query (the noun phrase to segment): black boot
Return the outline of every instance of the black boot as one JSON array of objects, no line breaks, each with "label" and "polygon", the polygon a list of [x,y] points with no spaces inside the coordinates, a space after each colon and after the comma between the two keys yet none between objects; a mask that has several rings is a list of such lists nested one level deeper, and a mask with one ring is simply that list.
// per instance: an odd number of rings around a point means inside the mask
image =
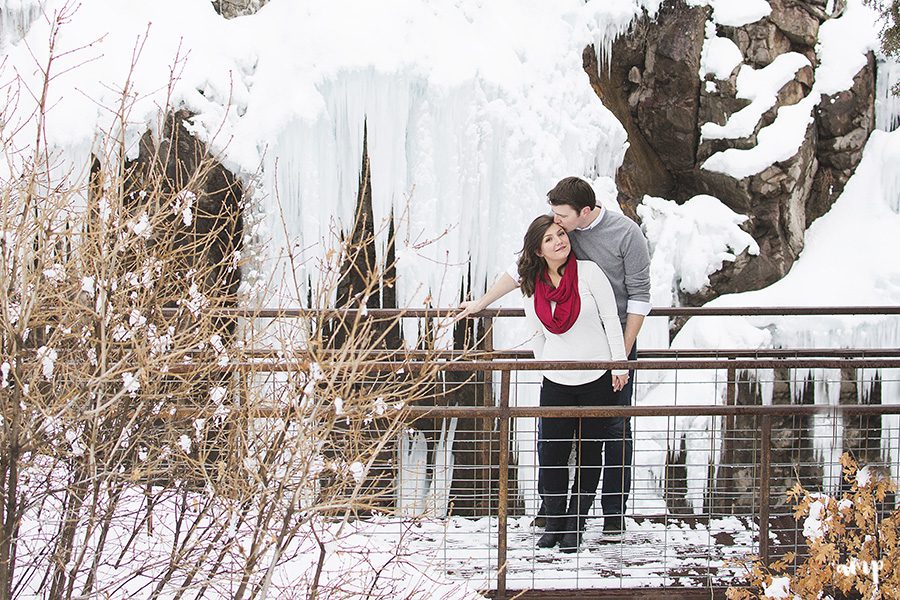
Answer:
[{"label": "black boot", "polygon": [[604,521],[602,543],[614,543],[623,541],[625,530],[624,517],[620,515],[608,515],[604,517]]},{"label": "black boot", "polygon": [[538,540],[536,545],[541,548],[551,548],[557,545],[563,537],[562,533],[565,529],[567,521],[566,510],[566,499],[562,496],[548,496],[544,502],[546,514],[545,530],[542,536]]},{"label": "black boot", "polygon": [[539,527],[543,528],[546,524],[546,510],[544,501],[542,500],[537,514],[533,520],[531,524],[535,527]]},{"label": "black boot", "polygon": [[559,542],[560,552],[571,553],[578,552],[581,542],[587,515],[594,501],[594,494],[580,493],[572,496],[569,506],[569,515],[566,526],[566,531]]}]

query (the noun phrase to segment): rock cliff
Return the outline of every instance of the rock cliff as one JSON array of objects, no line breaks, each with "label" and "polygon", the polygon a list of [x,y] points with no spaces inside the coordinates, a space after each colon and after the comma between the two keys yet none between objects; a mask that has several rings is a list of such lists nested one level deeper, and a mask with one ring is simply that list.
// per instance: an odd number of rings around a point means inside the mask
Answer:
[{"label": "rock cliff", "polygon": [[[702,166],[714,154],[729,150],[755,147],[759,133],[774,121],[781,108],[799,104],[815,91],[816,46],[821,24],[842,14],[845,2],[828,8],[826,0],[771,0],[771,14],[743,26],[725,26],[712,21],[709,7],[667,2],[654,19],[645,18],[635,23],[631,32],[614,42],[609,65],[598,65],[592,47],[585,50],[583,63],[596,92],[628,130],[630,147],[617,177],[621,204],[630,213],[646,193],[682,202],[700,193],[715,196],[735,211],[750,216],[746,228],[760,246],[759,256],[742,255],[711,277],[710,286],[696,294],[679,298],[683,305],[701,304],[720,294],[761,288],[779,279],[788,271],[802,249],[805,229],[831,207],[861,158],[862,149],[874,127],[875,63],[873,55],[856,75],[851,89],[822,97],[812,109],[814,117],[796,154],[741,179]],[[762,112],[755,124],[740,136],[705,135],[704,123],[724,127],[731,117],[751,103],[739,95],[738,75],[745,65],[758,72],[778,61],[785,62],[789,55],[799,66],[778,91],[774,104]],[[740,52],[741,60],[730,73],[707,73],[701,77],[704,45],[712,26],[717,37],[730,40]]]}]

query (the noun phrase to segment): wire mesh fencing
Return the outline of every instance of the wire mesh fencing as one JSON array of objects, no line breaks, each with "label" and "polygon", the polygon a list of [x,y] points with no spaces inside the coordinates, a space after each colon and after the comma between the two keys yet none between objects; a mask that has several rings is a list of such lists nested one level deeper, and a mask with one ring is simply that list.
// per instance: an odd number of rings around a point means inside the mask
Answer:
[{"label": "wire mesh fencing", "polygon": [[[809,369],[828,368],[834,359],[798,359],[770,359],[692,364],[694,376],[672,365],[665,365],[673,380],[638,384],[636,407],[545,408],[537,404],[541,384],[532,364],[500,364],[500,396],[495,406],[455,406],[453,394],[441,397],[430,407],[406,407],[407,423],[396,441],[390,461],[395,474],[394,503],[383,515],[404,531],[408,551],[429,558],[430,564],[447,576],[479,581],[482,588],[498,590],[628,588],[682,586],[722,587],[736,582],[745,562],[756,555],[772,561],[792,551],[802,560],[804,549],[803,522],[795,520],[786,493],[797,482],[812,491],[839,495],[846,487],[838,458],[845,452],[862,462],[896,474],[900,466],[900,406],[878,403],[879,386],[891,385],[889,370],[900,364],[894,359],[865,359],[861,366],[826,371],[836,378],[818,384],[844,391],[844,402],[822,403],[799,378],[814,381]],[[579,474],[611,458],[585,457],[583,448],[616,447],[630,437],[633,449],[622,536],[609,539],[603,523],[621,514],[603,510],[603,476],[587,513],[583,538],[577,552],[537,546],[542,534],[539,445],[548,441],[541,436],[542,420],[573,419],[579,423],[613,418],[626,419],[630,426],[623,439],[572,436],[565,466],[568,492]],[[487,394],[488,375],[482,374],[458,385],[453,393]],[[663,406],[649,403],[666,385],[674,389],[662,395],[676,400]],[[876,382],[865,373],[875,360],[881,374]],[[701,370],[712,375],[709,380],[696,376]]]},{"label": "wire mesh fencing", "polygon": [[[796,520],[786,492],[798,483],[811,492],[838,495],[848,488],[839,460],[844,453],[897,479],[900,467],[900,349],[643,350],[640,360],[627,362],[540,362],[521,351],[494,351],[489,347],[481,354],[450,351],[419,357],[415,352],[372,359],[353,368],[353,386],[363,387],[384,378],[427,368],[433,371],[417,402],[393,404],[389,416],[401,419],[400,427],[383,427],[384,415],[370,415],[360,431],[374,438],[392,432],[359,477],[375,500],[356,510],[343,540],[355,549],[387,548],[394,561],[407,561],[443,580],[461,580],[503,599],[521,590],[616,590],[638,594],[651,588],[717,589],[741,582],[746,563],[755,556],[771,562],[793,552],[796,562],[804,559],[804,522]],[[632,406],[540,406],[541,370],[589,369],[604,370],[628,365],[636,380]],[[552,517],[565,517],[562,533],[584,529],[574,552],[564,552],[559,543],[545,549],[540,542]],[[549,443],[560,446],[563,487],[548,491],[545,481],[551,468],[542,449]],[[618,435],[598,434],[590,423],[617,419],[627,424]],[[567,439],[547,435],[548,426],[564,419],[576,423]],[[564,507],[558,515],[545,506],[551,496],[564,496]],[[270,368],[261,360],[247,367],[258,373]],[[273,374],[296,368],[272,362]],[[887,513],[896,506],[893,496],[880,508]],[[619,507],[608,496],[628,496]],[[596,478],[597,489],[579,483]],[[619,519],[622,531],[607,531]],[[339,426],[330,435],[342,436]]]}]

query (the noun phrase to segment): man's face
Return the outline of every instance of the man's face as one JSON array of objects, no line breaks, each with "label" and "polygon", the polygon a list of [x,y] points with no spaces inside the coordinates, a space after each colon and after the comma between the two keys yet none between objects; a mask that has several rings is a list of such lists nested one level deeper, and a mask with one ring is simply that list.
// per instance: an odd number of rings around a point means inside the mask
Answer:
[{"label": "man's face", "polygon": [[554,222],[564,228],[567,232],[571,232],[581,226],[584,214],[589,213],[590,209],[586,207],[580,212],[570,205],[565,204],[563,205],[550,205],[554,218]]}]

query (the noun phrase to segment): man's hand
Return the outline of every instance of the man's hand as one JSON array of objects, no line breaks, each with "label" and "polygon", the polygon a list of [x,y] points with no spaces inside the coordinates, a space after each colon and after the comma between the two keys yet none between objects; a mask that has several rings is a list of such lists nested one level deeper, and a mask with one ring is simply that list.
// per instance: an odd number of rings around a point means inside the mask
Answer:
[{"label": "man's hand", "polygon": [[623,375],[612,375],[612,387],[615,392],[621,391],[627,383],[629,379],[629,375],[627,373]]}]

